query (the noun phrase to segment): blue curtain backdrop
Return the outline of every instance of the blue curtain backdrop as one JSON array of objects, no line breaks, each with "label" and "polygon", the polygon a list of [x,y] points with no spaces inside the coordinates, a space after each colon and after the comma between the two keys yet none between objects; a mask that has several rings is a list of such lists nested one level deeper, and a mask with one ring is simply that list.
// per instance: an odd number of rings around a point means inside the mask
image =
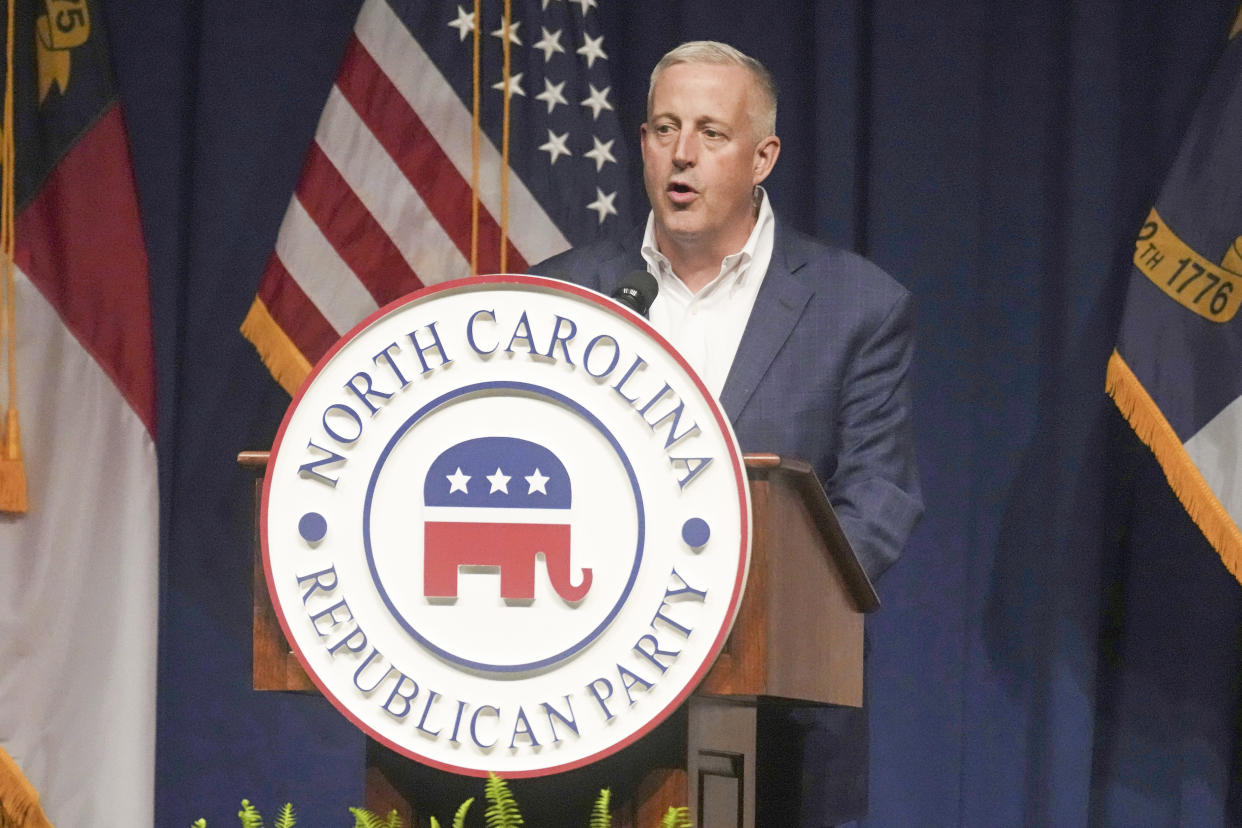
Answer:
[{"label": "blue curtain backdrop", "polygon": [[[1242,823],[1238,772],[1240,588],[1171,499],[1146,450],[1136,444],[1103,392],[1104,367],[1117,328],[1133,236],[1156,193],[1236,13],[1236,1],[868,0],[600,0],[624,129],[636,140],[650,65],[677,41],[707,37],[731,42],[769,63],[780,85],[783,153],[769,188],[782,220],[864,253],[896,275],[917,296],[921,335],[914,374],[919,455],[929,511],[903,559],[878,584],[884,607],[870,622],[871,825],[1222,825]],[[243,795],[268,812],[293,799],[307,824],[347,824],[346,805],[362,803],[363,738],[321,698],[250,691],[251,480],[233,461],[238,450],[268,447],[287,401],[237,330],[256,289],[359,3],[112,0],[103,9],[132,144],[151,267],[159,379],[163,538],[156,813],[159,825],[231,824]]]}]

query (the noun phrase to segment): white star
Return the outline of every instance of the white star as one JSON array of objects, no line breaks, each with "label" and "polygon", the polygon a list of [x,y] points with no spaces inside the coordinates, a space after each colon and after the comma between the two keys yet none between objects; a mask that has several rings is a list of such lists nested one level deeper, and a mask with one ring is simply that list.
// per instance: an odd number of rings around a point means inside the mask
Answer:
[{"label": "white star", "polygon": [[575,51],[586,58],[589,68],[593,67],[594,59],[606,60],[607,56],[602,49],[603,35],[593,39],[588,35],[584,33],[584,45]]},{"label": "white star", "polygon": [[458,491],[468,493],[467,485],[472,476],[464,475],[460,467],[458,467],[453,475],[445,475],[451,484],[450,493]]},{"label": "white star", "polygon": [[512,476],[507,476],[503,474],[502,470],[498,467],[495,474],[487,476],[487,480],[492,484],[489,493],[495,493],[498,491],[508,494],[507,485]]},{"label": "white star", "polygon": [[589,84],[590,93],[589,97],[581,102],[581,105],[591,108],[593,112],[593,120],[597,120],[602,109],[613,110],[613,106],[607,101],[607,96],[610,91],[611,87],[606,87],[602,90],[597,90],[593,84]]},{"label": "white star", "polygon": [[615,141],[611,140],[605,143],[600,141],[597,136],[592,136],[594,144],[593,149],[584,153],[584,156],[590,158],[596,162],[597,166],[597,172],[601,170],[604,164],[609,162],[616,163],[616,159],[612,154],[610,150]]},{"label": "white star", "polygon": [[555,53],[564,53],[564,49],[560,42],[560,38],[562,30],[559,29],[554,32],[550,32],[545,28],[541,26],[542,37],[532,48],[543,51],[545,58],[545,63],[547,63]]},{"label": "white star", "polygon": [[599,216],[599,223],[602,224],[607,215],[617,215],[617,210],[613,205],[613,201],[616,196],[615,192],[606,195],[597,187],[597,199],[593,202],[587,205],[587,209],[595,210]]},{"label": "white star", "polygon": [[550,165],[554,164],[560,155],[570,156],[573,154],[566,148],[566,142],[569,136],[568,132],[558,136],[551,130],[548,130],[548,141],[539,147],[540,150],[547,151],[550,156]]},{"label": "white star", "polygon": [[570,0],[570,2],[574,2],[579,4],[582,10],[582,14],[585,16],[589,8],[594,8],[597,4],[597,0]]},{"label": "white star", "polygon": [[548,106],[548,113],[551,113],[557,104],[567,105],[567,101],[563,94],[563,89],[566,82],[564,81],[558,84],[553,84],[549,79],[545,77],[545,91],[535,96],[537,100],[545,101]]},{"label": "white star", "polygon": [[536,468],[533,474],[525,477],[529,485],[528,494],[532,494],[538,492],[547,495],[546,484],[550,478],[541,474],[540,469]]},{"label": "white star", "polygon": [[551,0],[542,0],[542,5],[541,10],[546,11],[547,8],[550,1]]},{"label": "white star", "polygon": [[[511,21],[508,31],[508,38],[513,44],[522,45],[517,33],[517,29],[521,25],[521,21]],[[503,21],[501,25],[496,31],[490,33],[494,36],[504,39],[506,30]]]},{"label": "white star", "polygon": [[[520,85],[523,73],[517,73],[510,76],[508,89],[510,98],[515,94],[525,97],[526,94]],[[492,89],[503,90],[505,86],[504,81],[502,80],[492,85]]]},{"label": "white star", "polygon": [[457,18],[447,25],[459,30],[459,40],[464,41],[468,34],[474,32],[475,23],[473,13],[469,12],[464,8],[460,6],[457,9]]}]

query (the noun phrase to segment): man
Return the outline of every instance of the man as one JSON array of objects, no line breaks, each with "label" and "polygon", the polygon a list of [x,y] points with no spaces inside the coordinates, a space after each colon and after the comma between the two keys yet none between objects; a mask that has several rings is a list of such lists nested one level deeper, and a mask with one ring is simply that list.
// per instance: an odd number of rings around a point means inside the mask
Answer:
[{"label": "man", "polygon": [[[558,274],[608,295],[631,269],[647,269],[657,280],[660,292],[650,310],[651,324],[677,347],[721,401],[744,451],[765,451],[808,460],[823,483],[845,533],[872,580],[897,559],[922,509],[912,438],[907,374],[912,354],[911,296],[881,270],[858,256],[820,244],[778,221],[761,186],[781,154],[775,131],[776,89],[768,71],[757,61],[724,44],[702,41],[683,44],[665,55],[653,70],[641,140],[645,187],[652,208],[646,224],[618,242],[571,250],[533,268],[534,273]],[[793,758],[774,775],[785,777],[793,800],[790,815],[765,814],[765,822],[818,826],[854,817],[866,791],[866,722],[855,710],[822,709],[782,711],[768,722]]]}]

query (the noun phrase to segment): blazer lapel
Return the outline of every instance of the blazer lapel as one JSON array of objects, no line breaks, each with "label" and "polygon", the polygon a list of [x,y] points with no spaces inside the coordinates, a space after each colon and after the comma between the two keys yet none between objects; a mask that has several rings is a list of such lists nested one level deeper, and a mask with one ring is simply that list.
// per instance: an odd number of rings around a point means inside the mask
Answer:
[{"label": "blazer lapel", "polygon": [[778,353],[790,335],[814,291],[793,275],[808,261],[794,234],[784,233],[778,224],[772,259],[759,291],[720,398],[721,403],[731,422],[736,421]]}]

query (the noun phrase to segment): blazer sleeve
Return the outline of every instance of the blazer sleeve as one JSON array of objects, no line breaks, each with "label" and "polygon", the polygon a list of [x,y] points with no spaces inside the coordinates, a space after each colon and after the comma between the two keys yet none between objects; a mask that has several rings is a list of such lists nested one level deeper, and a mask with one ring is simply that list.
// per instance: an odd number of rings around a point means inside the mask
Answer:
[{"label": "blazer sleeve", "polygon": [[910,294],[902,290],[874,330],[864,338],[846,368],[838,417],[839,451],[837,466],[825,486],[844,531],[869,576],[874,580],[898,558],[923,510],[913,435],[909,379],[914,343],[913,308]]}]

